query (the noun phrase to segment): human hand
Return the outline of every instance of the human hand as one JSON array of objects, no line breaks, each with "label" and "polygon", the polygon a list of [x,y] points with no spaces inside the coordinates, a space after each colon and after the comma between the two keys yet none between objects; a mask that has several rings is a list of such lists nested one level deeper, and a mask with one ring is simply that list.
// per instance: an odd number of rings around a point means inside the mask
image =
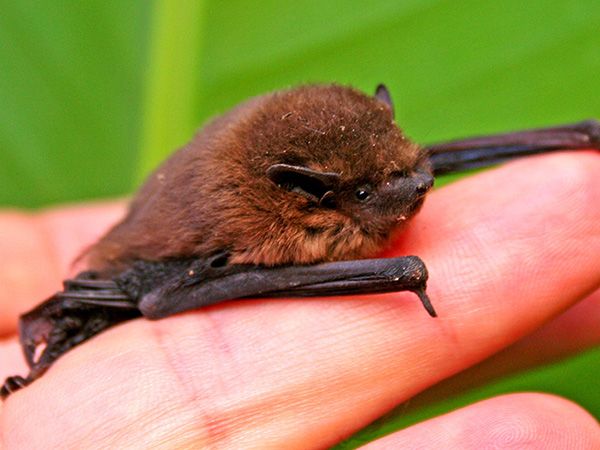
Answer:
[{"label": "human hand", "polygon": [[[546,323],[543,329],[517,343],[548,359],[600,343],[600,207],[600,159],[597,154],[578,153],[530,158],[468,178],[432,193],[417,217],[386,256],[417,254],[427,263],[430,273],[429,294],[440,317],[431,320],[411,292],[341,299],[263,300],[236,301],[152,322],[140,319],[112,328],[61,357],[42,378],[0,404],[0,443],[7,448],[164,448],[321,448],[332,445],[417,393],[493,355]],[[0,215],[0,253],[3,257],[0,332],[6,339],[0,347],[0,377],[26,372],[14,335],[17,313],[25,311],[60,287],[70,260],[122,214],[122,204],[61,209],[27,217],[14,212]],[[597,421],[569,401],[542,394],[519,394],[491,399],[422,423],[370,444],[368,448],[477,448],[508,443],[517,448],[599,448],[600,432]],[[515,368],[529,364],[528,356],[514,347],[507,351]],[[587,296],[581,304],[550,320]],[[490,371],[496,369],[493,358],[489,360]]]}]

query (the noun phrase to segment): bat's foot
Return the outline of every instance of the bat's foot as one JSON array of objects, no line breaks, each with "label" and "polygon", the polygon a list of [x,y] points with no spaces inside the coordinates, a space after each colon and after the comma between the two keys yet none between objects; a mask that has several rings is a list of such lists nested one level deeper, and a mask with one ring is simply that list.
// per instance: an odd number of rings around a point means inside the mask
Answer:
[{"label": "bat's foot", "polygon": [[13,376],[6,379],[4,383],[0,389],[0,398],[3,400],[7,398],[12,393],[21,389],[29,384],[29,381],[21,376]]},{"label": "bat's foot", "polygon": [[30,311],[22,315],[19,321],[19,330],[20,340],[30,372],[27,377],[16,376],[7,378],[0,390],[0,397],[5,398],[12,393],[30,384],[45,373],[55,360],[74,347],[104,330],[112,326],[140,315],[133,301],[117,288],[113,281],[95,279],[90,276],[65,281],[65,290],[57,293]]}]

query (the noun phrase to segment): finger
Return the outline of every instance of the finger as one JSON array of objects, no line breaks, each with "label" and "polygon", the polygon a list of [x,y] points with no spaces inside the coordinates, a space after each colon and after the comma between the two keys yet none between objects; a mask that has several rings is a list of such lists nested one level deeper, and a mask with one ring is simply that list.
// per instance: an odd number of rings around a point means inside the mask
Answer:
[{"label": "finger", "polygon": [[[93,428],[95,438],[112,446],[150,446],[156,441],[180,447],[210,445],[241,447],[250,445],[301,448],[331,445],[423,389],[483,359],[526,334],[600,286],[597,259],[600,249],[600,212],[598,208],[600,157],[585,154],[534,158],[476,176],[435,192],[414,224],[407,231],[404,252],[422,255],[431,270],[430,294],[441,317],[430,320],[410,293],[340,300],[256,301],[237,302],[156,322],[140,320],[115,328],[67,354],[40,380],[7,400],[2,418],[5,440],[35,447],[40,445],[85,446],[91,443],[92,436],[81,431]],[[34,407],[42,402],[53,408]],[[56,417],[70,418],[57,423]]]},{"label": "finger", "polygon": [[0,273],[0,308],[3,312],[0,316],[0,337],[16,332],[17,316],[49,296],[61,287],[61,282],[70,272],[72,262],[85,247],[96,241],[101,234],[122,215],[124,206],[122,201],[114,201],[95,204],[63,207],[33,214],[11,211],[0,213],[0,255],[2,259],[2,269]]},{"label": "finger", "polygon": [[539,394],[513,394],[486,400],[450,413],[421,423],[375,441],[360,448],[364,450],[376,450],[410,448],[459,448],[464,450],[493,448],[562,449],[591,449],[600,448],[600,429],[594,418],[580,407],[562,398]]},{"label": "finger", "polygon": [[[508,357],[514,361],[514,370],[528,367],[524,364],[539,365],[554,361],[600,344],[600,290],[597,290],[584,300],[574,306],[545,326],[507,350],[502,359],[508,363]],[[516,358],[519,353],[524,355],[520,358]]]},{"label": "finger", "polygon": [[441,382],[412,398],[405,410],[417,410],[428,404],[437,402],[444,398],[455,396],[500,377],[553,362],[593,347],[600,345],[600,289],[581,302],[572,307],[558,317],[530,335],[520,340],[492,357],[485,360],[471,368]]},{"label": "finger", "polygon": [[[530,335],[518,341],[504,350],[459,374],[449,378],[424,391],[411,399],[404,408],[404,412],[416,410],[445,398],[457,396],[464,392],[503,376],[553,362],[593,347],[600,344],[600,289],[589,297],[570,308],[565,312]],[[8,339],[0,342],[0,381],[11,375],[27,372],[27,367],[17,339]]]}]

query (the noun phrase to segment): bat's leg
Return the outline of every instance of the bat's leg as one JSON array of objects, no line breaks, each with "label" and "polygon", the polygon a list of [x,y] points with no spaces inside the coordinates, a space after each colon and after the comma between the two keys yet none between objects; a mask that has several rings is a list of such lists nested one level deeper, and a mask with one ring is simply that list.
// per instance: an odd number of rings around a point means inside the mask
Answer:
[{"label": "bat's leg", "polygon": [[19,332],[22,349],[30,371],[27,377],[14,376],[7,379],[0,391],[0,396],[4,398],[13,392],[29,384],[46,372],[56,359],[72,348],[102,331],[118,323],[140,316],[136,304],[117,288],[114,282],[106,280],[75,279],[65,281],[65,290],[56,294],[21,317],[19,323]]},{"label": "bat's leg", "polygon": [[600,122],[592,119],[579,123],[548,128],[535,129],[516,132],[471,138],[432,145],[427,147],[429,151],[434,174],[439,175],[475,168],[483,167],[519,157],[559,150],[594,149],[600,149]]},{"label": "bat's leg", "polygon": [[437,316],[425,292],[426,283],[428,275],[425,265],[417,256],[407,257],[334,262],[303,266],[270,267],[250,266],[225,266],[219,269],[208,265],[191,268],[143,295],[139,304],[140,311],[148,318],[157,319],[185,311],[233,299],[256,297],[300,297],[368,294],[402,291],[411,291],[417,294],[424,306],[431,316]]}]

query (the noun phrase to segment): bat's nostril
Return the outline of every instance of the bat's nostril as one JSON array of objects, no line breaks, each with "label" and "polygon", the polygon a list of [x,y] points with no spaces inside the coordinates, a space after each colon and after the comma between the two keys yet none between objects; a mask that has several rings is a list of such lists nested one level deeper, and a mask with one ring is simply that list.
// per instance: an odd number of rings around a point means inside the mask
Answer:
[{"label": "bat's nostril", "polygon": [[417,183],[415,189],[418,194],[424,194],[429,191],[433,184],[433,177],[431,176],[425,176],[427,177],[422,177]]},{"label": "bat's nostril", "polygon": [[423,194],[427,192],[429,188],[425,183],[419,183],[416,187],[416,192],[419,194]]}]

